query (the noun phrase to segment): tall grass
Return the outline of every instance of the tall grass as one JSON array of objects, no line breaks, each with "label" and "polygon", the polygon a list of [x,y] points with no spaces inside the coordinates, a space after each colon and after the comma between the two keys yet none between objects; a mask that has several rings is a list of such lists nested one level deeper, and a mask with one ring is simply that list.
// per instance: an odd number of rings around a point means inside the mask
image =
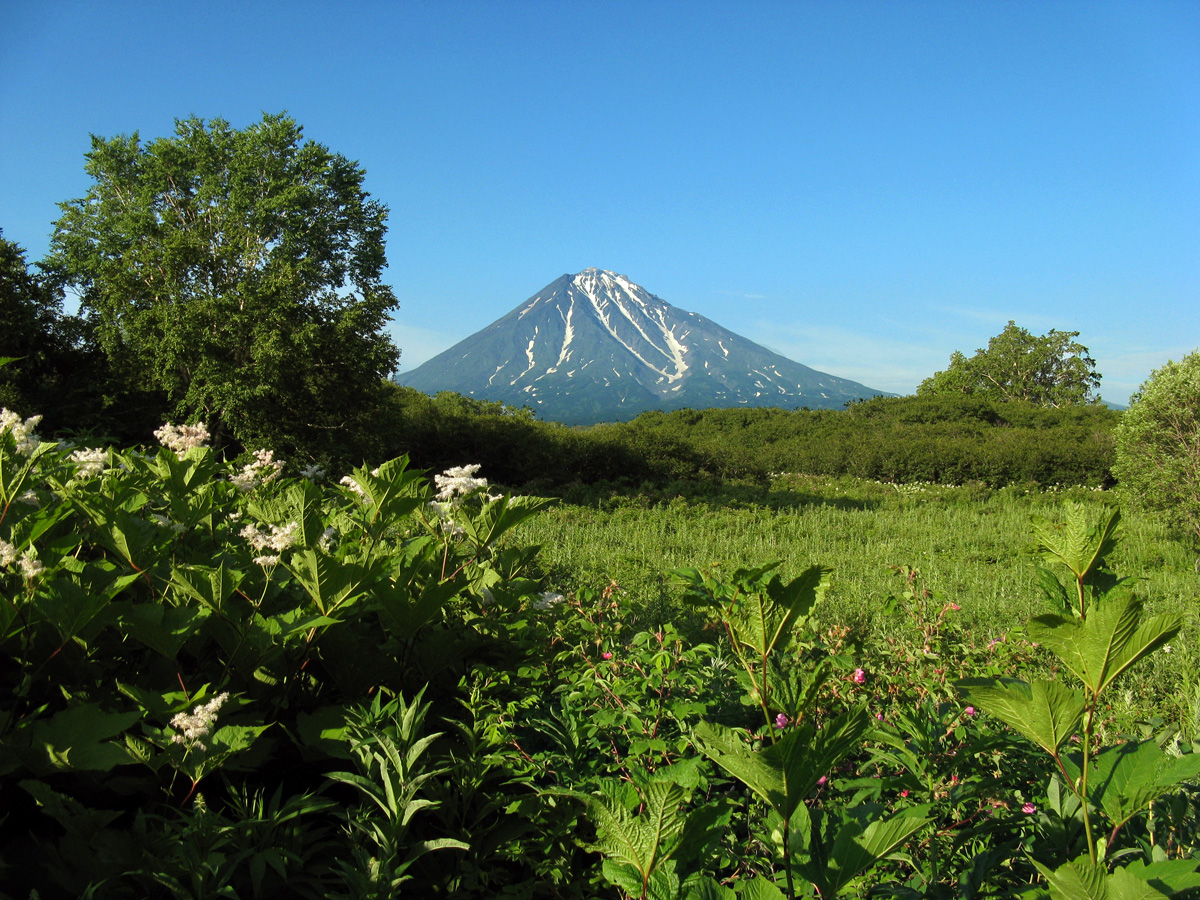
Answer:
[{"label": "tall grass", "polygon": [[[958,604],[954,622],[966,640],[984,645],[1014,631],[1030,616],[1047,610],[1036,584],[1029,528],[1031,516],[1056,517],[1065,501],[1116,505],[1112,493],[1080,488],[1047,491],[1017,487],[994,490],[982,486],[890,485],[844,478],[778,476],[766,487],[725,488],[711,494],[682,483],[663,491],[575,499],[550,510],[523,527],[518,539],[541,545],[540,562],[552,586],[565,591],[618,583],[626,603],[649,623],[687,620],[668,574],[676,567],[719,565],[730,570],[779,560],[784,578],[794,577],[813,562],[833,567],[833,586],[822,614],[825,625],[850,625],[868,646],[912,624],[906,616],[885,612],[888,598],[904,589],[903,565],[918,569],[923,586],[944,602]],[[1179,721],[1190,735],[1200,734],[1200,694],[1193,673],[1200,668],[1200,584],[1194,551],[1146,516],[1128,511],[1122,521],[1123,538],[1109,565],[1114,571],[1140,579],[1139,590],[1150,612],[1178,611],[1187,623],[1171,653],[1158,655],[1121,698],[1128,708],[1113,711],[1124,723],[1153,714]]]}]

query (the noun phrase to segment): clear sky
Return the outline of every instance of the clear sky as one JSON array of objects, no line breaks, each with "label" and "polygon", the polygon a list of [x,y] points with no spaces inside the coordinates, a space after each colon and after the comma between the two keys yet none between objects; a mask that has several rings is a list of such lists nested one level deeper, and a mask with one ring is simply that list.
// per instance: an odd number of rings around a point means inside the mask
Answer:
[{"label": "clear sky", "polygon": [[0,0],[0,229],[35,261],[45,253],[59,202],[83,196],[90,185],[83,169],[90,134],[168,136],[177,117],[223,117],[239,128],[284,109],[317,141],[365,166],[367,190],[390,207],[387,278],[402,303],[393,326],[405,371],[498,318],[562,274],[593,266],[624,273],[651,292],[814,368],[889,391],[909,393],[960,349],[970,355],[1011,319],[1033,332],[1076,330],[1097,361],[1105,398],[1122,404],[1153,369],[1200,346],[1200,2],[877,2],[712,2],[488,0],[484,2],[92,2]]}]

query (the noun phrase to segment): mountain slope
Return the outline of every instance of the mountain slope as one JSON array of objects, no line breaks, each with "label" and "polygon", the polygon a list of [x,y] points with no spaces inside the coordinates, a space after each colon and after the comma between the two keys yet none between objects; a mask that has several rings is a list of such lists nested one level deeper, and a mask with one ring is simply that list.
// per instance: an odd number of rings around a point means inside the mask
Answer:
[{"label": "mountain slope", "polygon": [[563,275],[502,318],[395,380],[428,393],[449,389],[472,397],[534,408],[540,418],[574,424],[627,420],[646,410],[743,406],[841,408],[845,402],[882,393],[854,382],[811,369],[772,352],[695,313],[684,312],[614,272],[589,268],[576,275]]}]

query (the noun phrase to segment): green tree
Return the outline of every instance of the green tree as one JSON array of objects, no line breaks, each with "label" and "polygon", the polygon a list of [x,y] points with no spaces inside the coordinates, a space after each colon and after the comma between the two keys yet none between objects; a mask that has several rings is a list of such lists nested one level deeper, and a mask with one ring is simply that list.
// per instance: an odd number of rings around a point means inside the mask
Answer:
[{"label": "green tree", "polygon": [[222,119],[177,119],[175,135],[142,144],[138,136],[93,137],[85,168],[94,181],[86,197],[62,203],[46,265],[64,285],[77,291],[98,343],[130,391],[161,391],[164,417],[205,420],[217,440],[321,457],[353,457],[353,436],[365,434],[384,377],[396,367],[399,351],[381,330],[397,301],[382,281],[386,208],[363,191],[364,172],[357,164],[315,142],[302,140],[302,128],[282,113],[237,131]]},{"label": "green tree", "polygon": [[1123,413],[1116,431],[1116,458],[1113,471],[1122,489],[1134,503],[1144,508],[1162,511],[1172,525],[1188,530],[1200,541],[1200,350],[1195,350],[1177,363],[1172,361],[1155,371],[1134,396],[1129,409]]},{"label": "green tree", "polygon": [[99,422],[100,393],[97,389],[102,379],[97,377],[98,356],[88,348],[78,318],[63,314],[61,291],[27,265],[24,248],[4,238],[0,231],[0,358],[8,358],[12,362],[0,369],[0,407],[8,407],[26,416],[44,415],[41,432],[48,434],[70,427],[78,429],[96,426]]},{"label": "green tree", "polygon": [[949,367],[922,382],[917,389],[918,395],[972,394],[1000,401],[1018,400],[1054,407],[1099,402],[1093,392],[1101,380],[1087,348],[1075,340],[1080,333],[1054,330],[1037,337],[1010,320],[1005,330],[990,339],[987,349],[980,349],[970,358],[957,351],[952,354]]}]

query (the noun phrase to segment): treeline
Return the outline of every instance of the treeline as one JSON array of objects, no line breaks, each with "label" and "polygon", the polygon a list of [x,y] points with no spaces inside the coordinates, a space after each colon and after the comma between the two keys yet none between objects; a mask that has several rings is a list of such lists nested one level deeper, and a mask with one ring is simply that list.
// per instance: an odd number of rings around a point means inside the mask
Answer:
[{"label": "treeline", "polygon": [[995,402],[967,396],[880,398],[855,404],[846,410],[714,409],[646,413],[629,422],[576,428],[537,421],[531,413],[446,392],[432,397],[398,386],[389,398],[396,429],[387,444],[389,452],[407,453],[415,465],[432,469],[478,461],[493,480],[509,485],[552,491],[574,484],[610,482],[616,486],[673,480],[762,480],[777,472],[852,476],[890,482],[982,483],[994,487],[1020,483],[1104,486],[1112,483],[1113,430],[1121,414],[1099,405],[1046,408],[1023,402]]}]

